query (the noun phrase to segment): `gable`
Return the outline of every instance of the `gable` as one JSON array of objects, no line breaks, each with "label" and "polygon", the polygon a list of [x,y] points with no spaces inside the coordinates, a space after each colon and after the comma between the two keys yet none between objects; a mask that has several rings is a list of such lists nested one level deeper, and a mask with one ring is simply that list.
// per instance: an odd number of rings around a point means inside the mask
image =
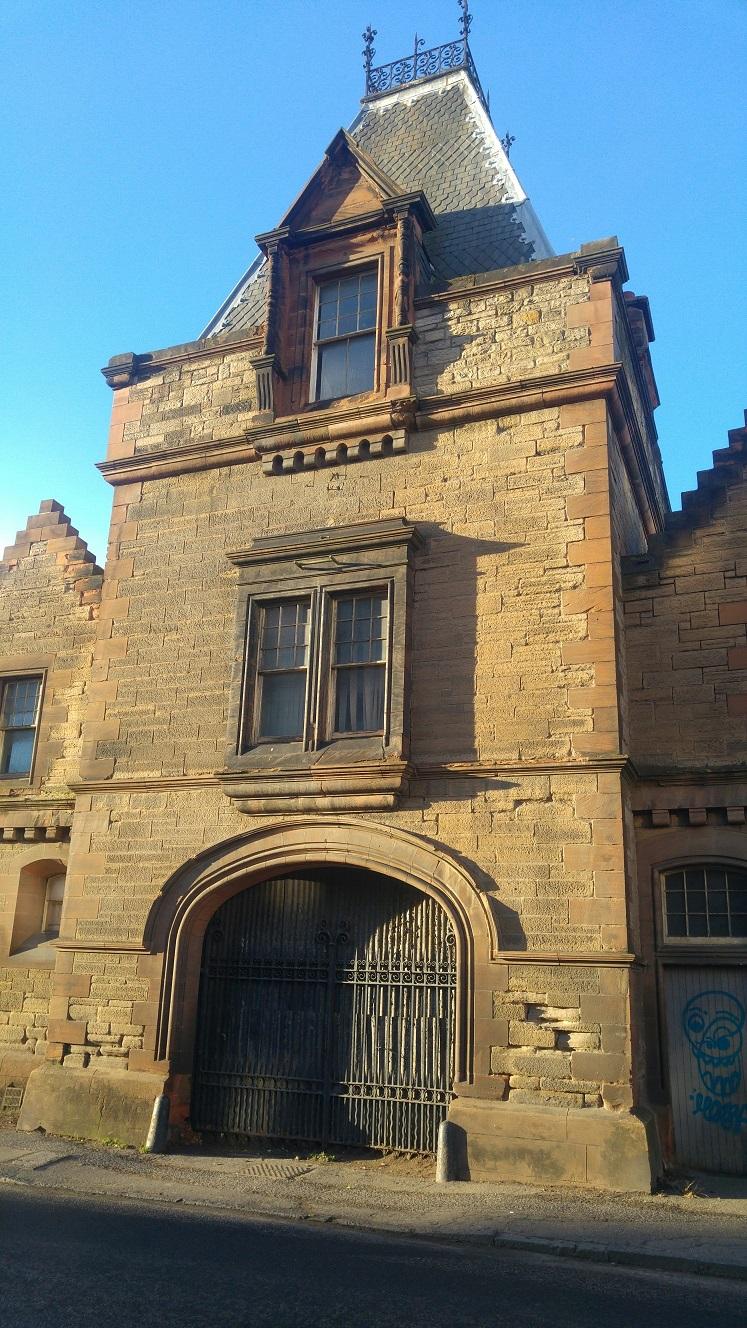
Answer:
[{"label": "gable", "polygon": [[344,130],[340,130],[327,149],[324,159],[280,222],[280,227],[295,230],[337,222],[379,211],[384,201],[397,196],[402,192],[398,187],[355,142]]},{"label": "gable", "polygon": [[315,180],[315,186],[294,218],[294,227],[302,228],[323,225],[365,215],[379,210],[382,202],[381,195],[361,173],[359,167],[352,159],[332,163],[325,161]]}]

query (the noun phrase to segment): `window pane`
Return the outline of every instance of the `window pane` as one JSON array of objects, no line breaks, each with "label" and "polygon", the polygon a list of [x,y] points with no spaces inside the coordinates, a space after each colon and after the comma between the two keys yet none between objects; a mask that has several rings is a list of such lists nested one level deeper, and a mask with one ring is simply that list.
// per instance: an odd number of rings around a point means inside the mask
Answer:
[{"label": "window pane", "polygon": [[346,366],[347,352],[347,341],[333,343],[320,348],[318,355],[318,382],[317,395],[322,400],[331,399],[348,395]]},{"label": "window pane", "polygon": [[2,723],[4,727],[26,727],[34,724],[41,679],[20,679],[7,682],[3,688]]},{"label": "window pane", "polygon": [[348,343],[348,357],[346,395],[350,395],[372,389],[374,384],[374,347],[375,339],[373,335],[367,335],[354,338]]},{"label": "window pane", "polygon": [[[335,664],[382,662],[385,656],[384,644],[386,635],[387,603],[384,595],[380,592],[372,594],[363,594],[340,598],[337,602],[335,629],[335,651],[334,660]],[[352,652],[350,646],[351,634],[353,643]]]},{"label": "window pane", "polygon": [[0,773],[7,775],[26,775],[30,774],[34,740],[34,729],[7,730],[4,739]]},{"label": "window pane", "polygon": [[684,914],[673,913],[667,915],[667,933],[669,937],[685,937],[687,934],[686,921]]},{"label": "window pane", "polygon": [[305,600],[295,601],[285,601],[279,604],[269,605],[264,609],[261,635],[259,665],[260,671],[306,667],[307,660],[309,603]]},{"label": "window pane", "polygon": [[347,733],[371,731],[382,731],[384,724],[384,667],[374,665],[361,668],[349,668],[336,671],[335,719],[335,730],[339,733]]},{"label": "window pane", "polygon": [[729,930],[729,921],[727,915],[717,915],[711,914],[709,918],[709,927],[710,935],[716,937],[728,937],[730,933]]},{"label": "window pane", "polygon": [[262,738],[274,737],[285,739],[300,738],[303,734],[304,704],[306,680],[306,671],[297,673],[285,674],[270,674],[263,677],[261,684],[261,707],[259,733]]}]

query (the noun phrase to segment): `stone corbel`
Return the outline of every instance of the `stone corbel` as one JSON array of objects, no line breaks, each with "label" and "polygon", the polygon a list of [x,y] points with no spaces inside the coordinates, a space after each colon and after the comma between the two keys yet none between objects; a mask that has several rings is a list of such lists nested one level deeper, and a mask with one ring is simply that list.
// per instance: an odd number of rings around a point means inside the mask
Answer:
[{"label": "stone corbel", "polygon": [[399,388],[405,387],[409,395],[411,389],[412,375],[412,361],[411,348],[417,339],[414,327],[411,323],[388,329],[386,335],[389,348],[389,381],[390,387]]},{"label": "stone corbel", "polygon": [[256,386],[257,413],[270,421],[275,420],[275,380],[279,373],[278,356],[273,353],[264,353],[250,361],[251,365],[255,372]]},{"label": "stone corbel", "polygon": [[138,356],[132,352],[113,356],[101,371],[109,386],[115,391],[128,386],[134,381],[138,365]]},{"label": "stone corbel", "polygon": [[274,422],[276,414],[275,388],[278,378],[282,376],[278,353],[278,328],[280,293],[280,277],[282,244],[288,233],[287,227],[255,237],[266,256],[268,266],[264,340],[261,355],[251,361],[256,377],[257,411],[262,423]]}]

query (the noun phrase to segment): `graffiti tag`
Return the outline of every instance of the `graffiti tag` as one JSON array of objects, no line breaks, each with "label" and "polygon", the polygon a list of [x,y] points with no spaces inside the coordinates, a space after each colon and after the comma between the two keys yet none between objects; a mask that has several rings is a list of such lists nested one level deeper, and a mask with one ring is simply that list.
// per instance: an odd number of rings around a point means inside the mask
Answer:
[{"label": "graffiti tag", "polygon": [[741,1002],[730,993],[722,991],[704,991],[691,998],[683,1009],[682,1024],[703,1085],[707,1092],[690,1093],[694,1116],[702,1116],[704,1120],[728,1131],[739,1134],[743,1126],[747,1126],[747,1105],[725,1101],[739,1091],[742,1080],[742,1055],[745,1009]]},{"label": "graffiti tag", "polygon": [[693,1116],[702,1115],[705,1120],[735,1134],[740,1134],[743,1126],[747,1126],[747,1104],[730,1103],[718,1100],[699,1092],[694,1092],[689,1095],[693,1106]]}]

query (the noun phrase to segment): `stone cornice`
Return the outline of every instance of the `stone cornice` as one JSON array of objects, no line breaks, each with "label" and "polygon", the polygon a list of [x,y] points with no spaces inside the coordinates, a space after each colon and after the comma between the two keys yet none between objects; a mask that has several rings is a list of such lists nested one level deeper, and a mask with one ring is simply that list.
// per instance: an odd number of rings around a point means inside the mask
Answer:
[{"label": "stone cornice", "polygon": [[354,408],[329,410],[251,427],[238,434],[167,450],[154,451],[97,464],[101,473],[112,485],[155,479],[187,472],[253,462],[266,452],[354,438],[376,429],[399,428],[415,419],[418,428],[425,430],[501,415],[531,411],[609,395],[613,391],[622,372],[621,364],[611,364],[508,382],[442,396],[374,401]]},{"label": "stone cornice", "polygon": [[[460,778],[480,780],[494,776],[515,775],[531,776],[573,773],[590,774],[625,769],[629,761],[623,754],[611,753],[589,760],[560,760],[497,762],[418,763],[412,766],[412,779],[447,779]],[[125,794],[158,790],[179,791],[209,787],[220,788],[229,779],[236,780],[236,776],[228,771],[190,776],[137,776],[106,780],[81,781],[69,784],[70,790],[77,794],[100,793]]]},{"label": "stone cornice", "polygon": [[118,389],[145,379],[165,369],[180,365],[224,355],[228,352],[255,351],[261,348],[262,336],[254,332],[250,335],[217,337],[178,345],[141,354],[129,353],[112,357],[107,365],[100,370],[112,389]]},{"label": "stone cornice", "polygon": [[321,556],[344,552],[351,553],[367,549],[409,544],[416,548],[423,542],[416,527],[401,517],[386,520],[276,535],[257,538],[248,549],[227,552],[226,557],[236,565],[263,564],[279,560],[285,562],[293,558]]},{"label": "stone cornice", "polygon": [[622,284],[628,277],[623,248],[619,245],[601,243],[597,245],[584,246],[578,251],[544,260],[454,279],[441,289],[418,297],[415,308],[425,308],[433,304],[487,295],[494,292],[569,276],[576,276],[588,272],[597,280],[601,279],[602,269],[607,269],[605,276]]},{"label": "stone cornice", "polygon": [[493,958],[493,962],[519,964],[564,964],[582,966],[590,966],[629,967],[641,962],[634,953],[609,951],[568,952],[554,951],[513,951],[499,950]]},{"label": "stone cornice", "polygon": [[695,786],[699,787],[734,783],[747,784],[747,765],[741,765],[719,769],[680,769],[676,767],[666,767],[650,766],[635,764],[634,775],[637,783],[650,785],[654,787],[685,786]]}]

